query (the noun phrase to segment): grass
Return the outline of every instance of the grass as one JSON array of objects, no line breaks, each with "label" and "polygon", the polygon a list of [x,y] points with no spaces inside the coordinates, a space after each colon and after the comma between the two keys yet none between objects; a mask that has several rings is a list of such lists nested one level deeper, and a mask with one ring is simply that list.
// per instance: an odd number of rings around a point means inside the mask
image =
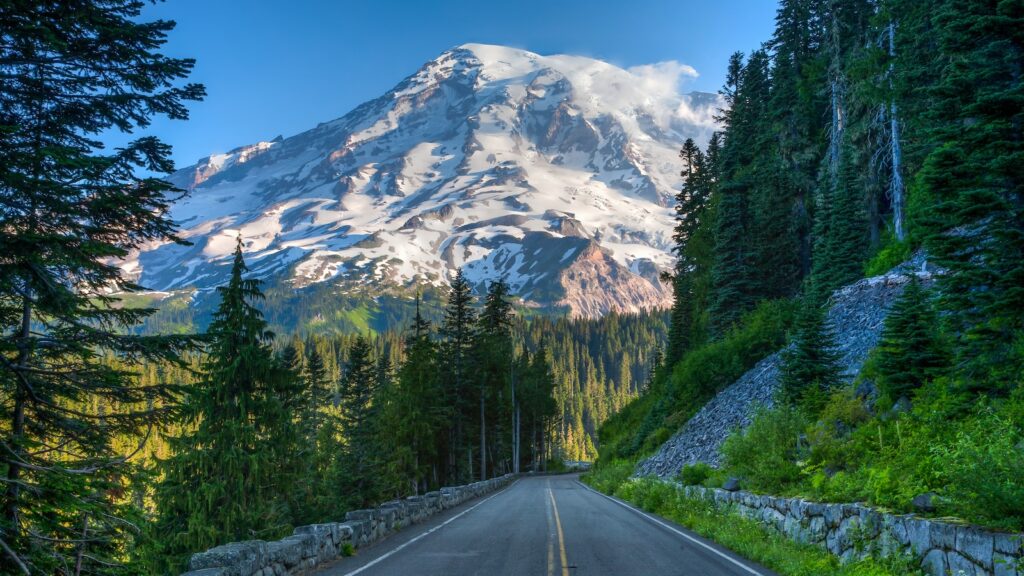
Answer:
[{"label": "grass", "polygon": [[620,461],[603,466],[582,479],[596,489],[614,495],[643,509],[667,518],[719,543],[737,553],[785,576],[816,576],[824,574],[843,576],[905,576],[923,574],[911,559],[898,557],[883,559],[870,558],[843,564],[834,556],[814,545],[797,543],[755,521],[742,517],[733,510],[720,508],[709,500],[688,497],[673,484],[653,479],[627,479],[633,467],[627,462]]},{"label": "grass", "polygon": [[355,549],[352,543],[348,542],[342,543],[341,555],[344,557],[352,557],[355,553]]}]

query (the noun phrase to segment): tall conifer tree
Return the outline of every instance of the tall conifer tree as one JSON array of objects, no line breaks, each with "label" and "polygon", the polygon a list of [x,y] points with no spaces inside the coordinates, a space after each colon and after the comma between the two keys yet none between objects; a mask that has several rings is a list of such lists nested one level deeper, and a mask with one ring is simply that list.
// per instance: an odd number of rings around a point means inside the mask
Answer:
[{"label": "tall conifer tree", "polygon": [[159,464],[163,477],[154,494],[158,515],[154,528],[154,562],[159,571],[180,570],[189,554],[225,543],[260,536],[272,537],[283,533],[292,521],[287,499],[297,472],[294,456],[299,435],[293,420],[294,399],[301,396],[296,377],[269,349],[273,337],[256,305],[263,297],[258,280],[246,279],[241,239],[238,239],[228,285],[218,288],[221,301],[208,328],[209,346],[201,366],[202,380],[190,388],[183,408],[187,431],[168,440],[173,455]]},{"label": "tall conifer tree", "polygon": [[[150,242],[177,241],[174,225],[165,215],[177,191],[168,182],[136,173],[164,174],[173,171],[169,147],[154,137],[140,138],[107,153],[99,136],[109,131],[128,133],[147,126],[154,117],[187,118],[185,102],[203,97],[201,85],[175,86],[192,70],[193,60],[167,57],[158,53],[174,23],[140,21],[141,2],[129,0],[59,2],[8,1],[0,4],[0,211],[0,414],[3,448],[0,465],[0,572],[54,574],[68,566],[89,573],[131,572],[120,553],[129,538],[131,506],[119,497],[131,467],[126,455],[112,447],[115,437],[139,445],[154,428],[166,422],[174,399],[168,386],[135,384],[135,369],[142,360],[174,360],[188,342],[180,337],[142,337],[130,334],[152,310],[121,306],[113,293],[138,291],[140,287],[124,276],[116,261]],[[117,356],[118,366],[104,360]]]}]

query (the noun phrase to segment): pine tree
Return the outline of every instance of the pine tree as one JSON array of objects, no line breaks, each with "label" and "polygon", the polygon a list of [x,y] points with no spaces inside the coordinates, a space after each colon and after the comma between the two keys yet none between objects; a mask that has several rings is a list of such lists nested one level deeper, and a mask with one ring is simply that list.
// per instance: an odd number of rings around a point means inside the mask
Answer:
[{"label": "pine tree", "polygon": [[868,226],[864,204],[863,184],[856,176],[852,147],[845,146],[841,155],[839,172],[835,181],[827,177],[821,205],[816,207],[813,284],[816,298],[821,301],[829,297],[835,289],[855,281],[863,276],[863,264],[868,252]]},{"label": "pine tree", "polygon": [[949,366],[948,354],[938,333],[939,319],[929,295],[915,273],[910,279],[899,299],[894,303],[886,318],[884,329],[876,351],[879,386],[882,395],[892,402],[904,397],[910,398],[915,390],[946,371]]},{"label": "pine tree", "polygon": [[[193,60],[168,58],[158,52],[174,22],[140,22],[141,3],[130,0],[54,2],[9,1],[0,5],[0,200],[0,320],[0,375],[3,454],[0,476],[0,572],[53,574],[69,566],[87,573],[131,573],[121,552],[131,538],[130,525],[137,511],[120,497],[125,479],[133,473],[127,456],[134,456],[149,431],[166,423],[175,400],[170,386],[136,386],[135,373],[141,361],[174,361],[189,344],[188,337],[139,337],[132,332],[153,310],[121,306],[115,294],[142,289],[123,275],[116,261],[148,242],[177,242],[174,225],[165,213],[177,191],[164,180],[135,173],[165,174],[173,170],[168,146],[154,137],[142,137],[108,153],[96,135],[111,131],[127,133],[147,126],[154,117],[187,118],[186,101],[201,99],[204,90],[199,85],[175,86],[192,68]],[[134,446],[124,451],[114,448],[114,438]]]},{"label": "pine tree", "polygon": [[470,366],[475,333],[476,319],[471,288],[460,267],[452,281],[441,329],[441,350],[445,401],[453,414],[449,434],[446,477],[453,482],[469,481],[470,476],[471,458],[469,454],[473,448],[468,444],[469,422],[473,421],[473,407],[470,402],[472,374]]},{"label": "pine tree", "polygon": [[[475,365],[479,411],[480,479],[488,478],[488,462],[495,462],[497,454],[488,454],[488,400],[492,400],[492,408],[498,408],[499,396],[507,386],[513,359],[513,349],[511,335],[513,312],[509,297],[509,285],[502,279],[490,283],[485,299],[484,306],[477,321],[478,325],[475,347]],[[490,444],[498,444],[502,438],[495,433],[490,439]],[[489,427],[494,428],[497,423],[492,420]]]},{"label": "pine tree", "polygon": [[167,439],[173,455],[158,464],[163,475],[154,496],[159,514],[154,526],[155,550],[150,553],[159,572],[180,569],[189,554],[231,541],[250,539],[255,535],[270,537],[284,533],[292,520],[286,503],[296,474],[294,455],[298,436],[292,418],[292,399],[299,396],[295,375],[271,353],[272,335],[255,303],[263,299],[259,281],[243,278],[246,268],[239,238],[228,284],[217,289],[221,300],[208,329],[209,347],[201,365],[202,381],[190,388],[183,407],[186,429],[181,435]]},{"label": "pine tree", "polygon": [[810,303],[804,306],[796,322],[794,335],[790,347],[783,351],[780,372],[780,399],[789,404],[799,404],[810,410],[815,410],[820,407],[825,392],[841,383],[840,360],[833,331],[826,318],[823,309]]},{"label": "pine tree", "polygon": [[524,376],[520,394],[523,414],[522,421],[524,429],[528,431],[528,445],[531,456],[531,468],[537,472],[543,463],[548,430],[559,410],[554,397],[555,379],[550,363],[550,357],[546,346],[541,345],[531,358],[524,356],[525,368],[522,372]]},{"label": "pine tree", "polygon": [[389,402],[393,415],[387,434],[389,450],[392,455],[393,468],[402,492],[422,493],[439,483],[443,465],[443,454],[439,450],[445,446],[437,440],[442,436],[448,421],[448,410],[445,406],[438,373],[437,350],[435,343],[431,340],[430,325],[422,316],[417,295],[417,312],[405,342],[405,360],[399,369],[396,389]]},{"label": "pine tree", "polygon": [[684,181],[683,187],[676,197],[676,224],[673,237],[675,244],[673,251],[677,258],[674,272],[671,278],[673,289],[673,302],[666,358],[667,365],[674,365],[691,345],[693,326],[694,305],[693,298],[693,283],[694,263],[688,251],[688,244],[697,232],[708,201],[708,187],[702,184],[704,159],[703,154],[692,139],[687,139],[680,153],[684,166],[682,174]]},{"label": "pine tree", "polygon": [[295,491],[297,496],[293,505],[294,515],[298,523],[311,523],[322,519],[330,511],[337,508],[337,499],[332,496],[339,481],[337,477],[340,428],[339,412],[334,405],[335,389],[323,360],[314,342],[309,346],[303,346],[309,353],[300,352],[301,340],[296,339],[282,351],[282,364],[290,369],[298,378],[301,384],[301,391],[296,401],[295,413],[299,435],[301,440],[296,457],[301,466]]},{"label": "pine tree", "polygon": [[715,213],[715,258],[711,272],[712,292],[709,309],[710,327],[713,334],[720,337],[747,311],[751,309],[759,297],[759,293],[751,237],[753,231],[750,196],[757,182],[755,163],[764,141],[763,130],[767,115],[766,105],[769,97],[770,85],[767,54],[762,50],[754,52],[745,65],[739,52],[731,58],[725,87],[722,92],[731,109],[722,113],[719,119],[725,124],[724,141],[717,165],[719,180]]},{"label": "pine tree", "polygon": [[373,352],[370,341],[362,336],[358,336],[350,349],[347,366],[341,384],[340,402],[344,419],[344,433],[346,444],[344,452],[348,502],[354,506],[359,507],[374,504],[379,500],[380,492],[377,464],[381,455],[376,449],[377,431],[375,427],[376,406],[373,401],[377,393],[379,377],[378,367],[372,356]]},{"label": "pine tree", "polygon": [[926,249],[947,272],[939,278],[940,304],[951,333],[956,339],[958,373],[966,388],[991,394],[1008,394],[1024,369],[1024,350],[1020,336],[1024,331],[1024,127],[1024,72],[1022,68],[1024,53],[1020,32],[1024,27],[1024,13],[1015,2],[980,2],[962,3],[944,0],[930,10],[931,20],[945,64],[931,93],[927,135],[933,147],[918,175],[923,199],[933,206],[924,231]]}]

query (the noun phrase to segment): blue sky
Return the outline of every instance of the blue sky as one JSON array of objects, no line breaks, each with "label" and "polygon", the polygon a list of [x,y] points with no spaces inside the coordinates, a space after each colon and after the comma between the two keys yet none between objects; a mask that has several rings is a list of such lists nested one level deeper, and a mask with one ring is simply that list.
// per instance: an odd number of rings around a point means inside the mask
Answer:
[{"label": "blue sky", "polygon": [[361,1],[339,0],[172,0],[144,8],[143,19],[168,18],[179,23],[164,50],[170,55],[196,57],[197,63],[192,79],[205,84],[209,95],[204,102],[191,104],[191,120],[183,122],[156,121],[149,130],[174,146],[174,158],[181,168],[209,154],[280,135],[289,136],[341,116],[364,101],[377,97],[446,49],[469,42],[511,45],[543,54],[569,53],[596,57],[624,67],[673,60],[695,67],[700,77],[685,80],[684,90],[716,91],[721,84],[728,55],[737,50],[748,52],[770,36],[777,4],[774,0],[539,0]]}]

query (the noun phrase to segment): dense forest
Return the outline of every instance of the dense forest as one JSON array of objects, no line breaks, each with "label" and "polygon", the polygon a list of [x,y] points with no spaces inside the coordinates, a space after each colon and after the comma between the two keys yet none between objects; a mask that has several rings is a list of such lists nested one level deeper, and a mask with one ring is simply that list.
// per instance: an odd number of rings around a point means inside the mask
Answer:
[{"label": "dense forest", "polygon": [[[778,400],[746,432],[734,434],[724,445],[725,469],[684,471],[686,481],[717,485],[731,475],[752,489],[839,501],[861,501],[907,511],[914,496],[928,495],[940,512],[1017,530],[1024,526],[1021,441],[1024,436],[1024,87],[1022,80],[1024,13],[1019,2],[864,0],[782,0],[773,37],[755,51],[730,57],[718,132],[703,150],[688,141],[681,152],[685,183],[677,198],[675,297],[665,358],[647,393],[603,425],[600,465],[623,478],[637,459],[654,450],[714,394],[787,342]],[[864,277],[883,273],[918,252],[939,271],[932,282],[912,278],[888,318],[881,341],[855,383],[843,384],[825,309],[833,290]]]},{"label": "dense forest", "polygon": [[[186,298],[168,299],[159,310],[149,306],[155,299],[123,275],[116,262],[148,242],[181,242],[166,212],[181,192],[150,174],[170,172],[169,147],[150,135],[107,153],[98,137],[106,131],[143,129],[156,117],[187,118],[186,104],[205,96],[201,85],[184,83],[195,62],[158,53],[174,23],[140,21],[141,1],[79,1],[55,3],[15,2],[0,6],[3,40],[0,46],[0,304],[2,360],[0,570],[6,574],[173,574],[192,553],[229,541],[280,536],[299,524],[333,519],[358,506],[514,471],[538,470],[596,456],[592,435],[603,420],[634,398],[644,386],[667,328],[664,314],[610,315],[596,321],[536,317],[517,305],[505,282],[496,278],[483,294],[475,294],[461,274],[442,290],[393,298],[389,309],[356,299],[330,301],[321,294],[297,295],[249,278],[239,240],[229,283],[217,290],[208,309],[191,309]],[[308,298],[308,322],[296,323],[294,297]],[[271,329],[288,325],[296,329],[294,336]]]}]

